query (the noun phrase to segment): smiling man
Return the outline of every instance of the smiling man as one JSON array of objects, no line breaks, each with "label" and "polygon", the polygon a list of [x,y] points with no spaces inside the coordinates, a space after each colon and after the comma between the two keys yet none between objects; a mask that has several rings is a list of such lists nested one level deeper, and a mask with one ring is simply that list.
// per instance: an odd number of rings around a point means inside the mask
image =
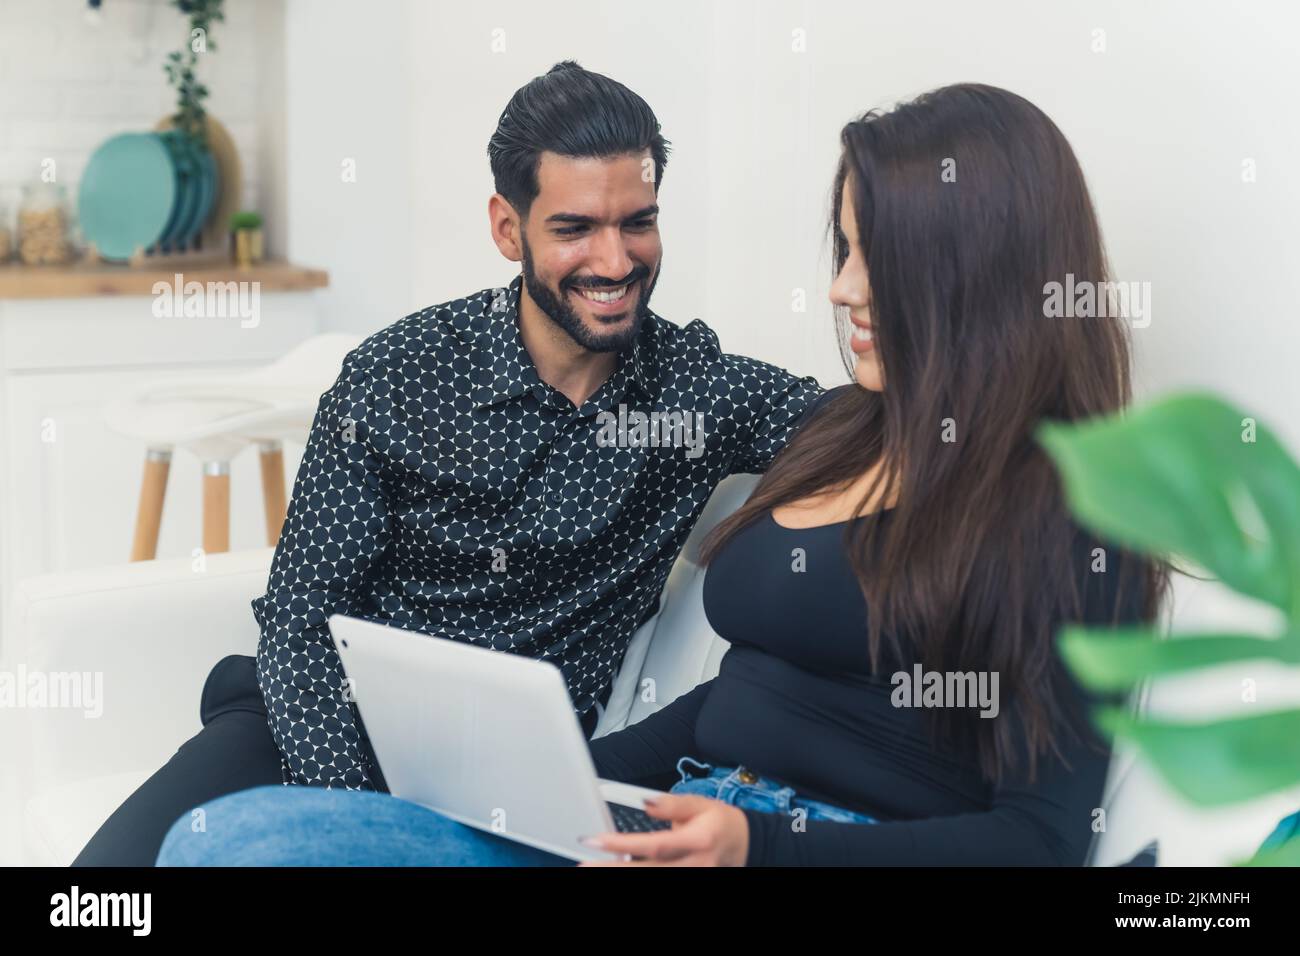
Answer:
[{"label": "smiling man", "polygon": [[[668,145],[651,110],[639,96],[612,80],[565,61],[515,93],[487,147],[497,192],[488,200],[492,237],[505,258],[523,264],[517,327],[541,379],[580,405],[617,366],[617,356],[633,346],[650,314],[649,301],[659,274],[663,251],[658,228],[658,191],[667,161]],[[583,102],[594,108],[580,114]]]},{"label": "smiling man", "polygon": [[658,228],[657,181],[666,160],[667,145],[661,138],[643,151],[608,157],[571,156],[545,150],[530,165],[522,167],[500,128],[489,146],[498,191],[488,202],[493,239],[506,259],[523,262],[518,324],[522,340],[542,378],[579,406],[616,367],[619,354],[632,347],[650,313],[648,303],[658,276],[662,250]]},{"label": "smiling man", "polygon": [[[628,212],[626,208],[656,197],[654,182],[641,176],[646,160],[633,154],[606,159],[568,157],[546,152],[539,160],[535,174],[541,199],[533,222],[539,222],[544,273],[538,274],[537,260],[520,215],[527,216],[534,202],[525,191],[509,201],[499,192],[489,202],[494,238],[503,254],[516,261],[522,258],[526,299],[520,323],[527,341],[541,332],[566,352],[612,353],[630,347],[649,312],[648,304],[658,273],[662,249],[657,228],[658,206],[654,201]],[[559,336],[551,323],[568,337]]]},{"label": "smiling man", "polygon": [[[657,118],[642,98],[613,80],[565,61],[515,92],[487,147],[497,190],[488,203],[491,237],[507,260],[521,264],[513,281],[415,312],[373,334],[346,357],[337,381],[320,399],[265,592],[251,603],[262,634],[255,658],[234,656],[219,662],[204,687],[204,728],[106,823],[76,862],[152,864],[169,825],[219,796],[273,781],[352,790],[387,789],[350,695],[325,621],[333,612],[363,617],[449,639],[549,660],[560,668],[588,737],[633,633],[655,610],[671,567],[716,484],[730,473],[764,471],[822,388],[768,364],[722,352],[716,335],[698,319],[680,327],[651,312],[649,304],[662,264],[658,198],[668,152]],[[631,425],[610,431],[610,416],[622,422],[656,422],[655,442]]]}]

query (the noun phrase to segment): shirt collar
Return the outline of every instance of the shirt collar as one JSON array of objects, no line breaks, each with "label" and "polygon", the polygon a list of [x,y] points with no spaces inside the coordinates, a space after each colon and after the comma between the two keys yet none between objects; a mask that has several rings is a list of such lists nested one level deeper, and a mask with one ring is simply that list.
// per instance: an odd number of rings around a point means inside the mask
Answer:
[{"label": "shirt collar", "polygon": [[[532,360],[523,343],[518,326],[519,302],[522,286],[522,276],[517,276],[508,287],[484,290],[482,312],[471,321],[475,354],[473,364],[475,371],[474,403],[477,408],[514,398],[542,384]],[[649,327],[655,318],[652,312],[644,323],[631,349],[621,354],[619,364],[612,376],[593,395],[588,404],[602,395],[617,397],[631,384],[647,398],[653,397],[653,365],[650,358],[648,341]]]}]

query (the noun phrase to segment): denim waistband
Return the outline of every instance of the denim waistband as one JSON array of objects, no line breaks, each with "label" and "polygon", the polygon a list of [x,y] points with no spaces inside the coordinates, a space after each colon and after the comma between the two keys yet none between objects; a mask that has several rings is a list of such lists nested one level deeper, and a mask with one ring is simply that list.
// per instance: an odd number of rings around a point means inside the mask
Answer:
[{"label": "denim waistband", "polygon": [[808,819],[827,820],[849,823],[874,823],[879,821],[873,816],[799,794],[795,788],[759,774],[743,766],[715,766],[688,756],[682,756],[676,766],[682,779],[669,790],[675,794],[695,794],[713,798],[745,809],[788,814],[802,814]]}]

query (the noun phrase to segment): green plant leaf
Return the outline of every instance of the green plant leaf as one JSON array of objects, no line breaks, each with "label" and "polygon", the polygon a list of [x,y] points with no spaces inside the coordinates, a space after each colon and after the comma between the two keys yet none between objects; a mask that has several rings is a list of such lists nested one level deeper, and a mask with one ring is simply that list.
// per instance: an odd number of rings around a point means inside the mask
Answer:
[{"label": "green plant leaf", "polygon": [[245,229],[255,229],[263,226],[263,218],[259,212],[251,210],[242,210],[231,214],[229,221],[229,227],[232,230]]},{"label": "green plant leaf", "polygon": [[1300,866],[1300,839],[1292,839],[1281,846],[1258,852],[1250,859],[1236,864],[1241,866],[1258,867],[1295,867]]},{"label": "green plant leaf", "polygon": [[1293,635],[1279,639],[1212,633],[1163,637],[1153,628],[1137,627],[1100,629],[1072,625],[1062,628],[1058,640],[1061,657],[1084,685],[1095,690],[1114,690],[1127,688],[1143,679],[1245,660],[1274,660],[1293,665],[1300,663],[1300,637]]},{"label": "green plant leaf", "polygon": [[1300,710],[1279,711],[1206,723],[1175,723],[1136,718],[1124,708],[1100,708],[1095,719],[1103,731],[1134,741],[1167,782],[1194,803],[1203,806],[1218,806],[1252,799],[1300,783]]},{"label": "green plant leaf", "polygon": [[1209,571],[1229,586],[1300,618],[1300,468],[1266,427],[1254,421],[1252,441],[1246,440],[1249,416],[1210,394],[1188,393],[1161,400],[1137,411],[1078,424],[1043,423],[1036,434],[1059,469],[1069,504],[1083,524],[1127,547],[1164,556],[1181,555]]}]

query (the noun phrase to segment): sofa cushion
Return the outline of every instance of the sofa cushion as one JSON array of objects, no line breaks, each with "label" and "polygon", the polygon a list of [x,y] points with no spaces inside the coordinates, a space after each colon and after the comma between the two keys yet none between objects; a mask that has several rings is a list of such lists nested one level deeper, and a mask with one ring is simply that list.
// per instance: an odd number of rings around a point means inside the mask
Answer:
[{"label": "sofa cushion", "polygon": [[69,782],[43,790],[27,801],[24,814],[25,865],[68,867],[102,824],[155,771],[139,770],[121,772]]},{"label": "sofa cushion", "polygon": [[759,480],[757,476],[739,475],[726,478],[715,490],[687,540],[660,597],[658,612],[636,632],[623,658],[610,695],[592,737],[599,737],[637,722],[717,674],[719,663],[729,645],[712,630],[704,613],[702,598],[704,569],[700,564],[700,549],[707,534],[746,500]]}]

